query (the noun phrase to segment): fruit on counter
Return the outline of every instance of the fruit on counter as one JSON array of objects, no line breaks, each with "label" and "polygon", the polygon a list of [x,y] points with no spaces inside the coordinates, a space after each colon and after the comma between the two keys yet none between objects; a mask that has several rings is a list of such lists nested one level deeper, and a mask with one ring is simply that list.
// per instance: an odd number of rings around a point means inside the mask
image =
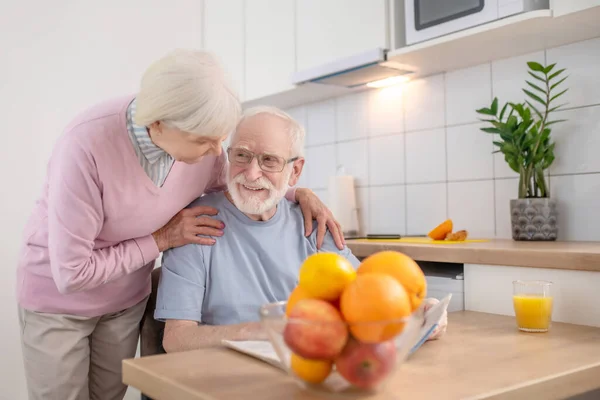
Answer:
[{"label": "fruit on counter", "polygon": [[340,355],[335,359],[336,371],[350,383],[359,388],[366,389],[370,389],[378,385],[393,370],[396,359],[396,347],[393,340],[380,343],[361,343],[353,339],[350,339]]},{"label": "fruit on counter", "polygon": [[305,299],[311,298],[309,294],[301,287],[299,286],[295,286],[297,287],[293,290],[288,298],[286,306],[286,314],[289,318],[291,311],[298,301]]},{"label": "fruit on counter", "polygon": [[434,240],[443,240],[446,238],[447,234],[452,232],[453,228],[453,222],[451,219],[447,219],[428,233],[428,237],[429,237]]},{"label": "fruit on counter", "polygon": [[303,358],[293,353],[291,355],[290,366],[292,370],[298,377],[307,382],[314,384],[318,384],[324,381],[329,375],[331,373],[333,362],[326,360],[312,360]]},{"label": "fruit on counter", "polygon": [[456,232],[447,234],[445,240],[452,241],[464,241],[467,239],[468,233],[466,230],[461,230]]},{"label": "fruit on counter", "polygon": [[332,301],[338,299],[345,287],[356,278],[356,271],[350,262],[343,256],[333,253],[320,252],[309,256],[303,263],[299,272],[299,285],[310,297],[320,299]]},{"label": "fruit on counter", "polygon": [[383,273],[391,276],[399,282],[405,289],[409,297],[411,305],[413,311],[419,307],[426,295],[427,289],[427,285],[425,276],[422,270],[419,266],[413,259],[402,253],[395,251],[381,251],[366,258],[360,265],[357,271],[358,275],[370,273]]},{"label": "fruit on counter", "polygon": [[342,294],[340,301],[341,312],[353,336],[360,341],[370,343],[384,342],[401,333],[404,327],[404,322],[399,320],[409,316],[412,312],[411,302],[405,289],[396,279],[387,274],[373,272],[359,274],[353,282],[349,284]]},{"label": "fruit on counter", "polygon": [[284,329],[283,336],[285,342],[294,353],[304,358],[314,360],[333,360],[341,351],[347,342],[349,334],[348,329],[340,312],[330,303],[324,300],[316,299],[302,299],[297,302],[290,312]]}]

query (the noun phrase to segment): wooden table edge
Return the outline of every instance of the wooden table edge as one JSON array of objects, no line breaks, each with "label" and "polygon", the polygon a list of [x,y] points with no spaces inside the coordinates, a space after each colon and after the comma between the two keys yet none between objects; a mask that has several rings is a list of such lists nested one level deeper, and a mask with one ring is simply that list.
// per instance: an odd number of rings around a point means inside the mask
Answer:
[{"label": "wooden table edge", "polygon": [[[154,374],[146,370],[141,370],[135,362],[136,358],[126,359],[122,361],[122,382],[126,385],[131,386],[141,391],[141,387],[146,386],[144,383],[147,381],[147,375],[151,375],[157,383],[141,393],[151,398],[175,398],[179,400],[220,400],[216,398],[202,393],[185,390],[185,386],[178,385],[170,379],[166,379],[158,374]],[[168,387],[169,393],[164,392],[164,387]],[[163,383],[172,383],[165,386]],[[141,373],[145,376],[140,376]]]},{"label": "wooden table edge", "polygon": [[[512,395],[519,396],[520,391],[533,388],[533,387],[554,382],[558,380],[565,379],[574,378],[591,370],[600,368],[600,361],[558,373],[550,375],[540,378],[534,379],[500,389],[495,390],[464,399],[465,400],[492,400],[503,395]],[[574,389],[584,389],[571,392],[568,396],[574,396],[579,395],[588,390],[596,389],[600,387],[600,382],[596,383],[593,387],[585,388],[578,387]],[[514,397],[518,399],[522,397]]]}]

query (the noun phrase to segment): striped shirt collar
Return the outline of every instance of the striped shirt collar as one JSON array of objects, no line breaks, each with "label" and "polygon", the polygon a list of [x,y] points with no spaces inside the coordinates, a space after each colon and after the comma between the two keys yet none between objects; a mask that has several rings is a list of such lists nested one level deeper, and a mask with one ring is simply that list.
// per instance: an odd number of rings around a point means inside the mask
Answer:
[{"label": "striped shirt collar", "polygon": [[155,163],[162,157],[165,156],[170,157],[164,150],[154,144],[151,139],[148,131],[146,127],[135,124],[134,119],[136,111],[136,98],[130,104],[127,110],[128,129],[135,139],[141,152],[151,165]]}]

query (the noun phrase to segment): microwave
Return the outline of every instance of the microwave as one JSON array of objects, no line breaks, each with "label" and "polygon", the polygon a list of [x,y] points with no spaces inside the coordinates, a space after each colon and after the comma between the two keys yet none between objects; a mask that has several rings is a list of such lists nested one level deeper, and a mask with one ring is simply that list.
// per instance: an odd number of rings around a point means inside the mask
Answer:
[{"label": "microwave", "polygon": [[406,45],[410,45],[497,20],[513,15],[535,10],[548,9],[550,0],[405,0],[405,15]]}]

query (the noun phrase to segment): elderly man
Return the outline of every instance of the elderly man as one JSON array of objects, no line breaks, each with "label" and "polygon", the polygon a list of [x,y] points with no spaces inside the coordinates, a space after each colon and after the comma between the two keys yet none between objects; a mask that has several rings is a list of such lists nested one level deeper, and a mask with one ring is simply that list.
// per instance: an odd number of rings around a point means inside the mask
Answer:
[{"label": "elderly man", "polygon": [[[246,112],[239,123],[228,150],[229,166],[227,173],[228,189],[224,192],[210,194],[197,199],[191,206],[210,206],[219,210],[218,218],[229,228],[214,246],[189,245],[165,252],[154,318],[166,321],[163,346],[167,353],[217,344],[223,339],[246,340],[264,338],[258,320],[258,309],[264,303],[285,300],[296,285],[299,267],[305,258],[317,252],[316,229],[308,238],[304,234],[304,221],[299,206],[283,198],[290,186],[296,185],[303,168],[304,129],[285,112],[269,107],[257,107]],[[339,253],[348,258],[355,267],[360,263],[347,247],[340,251],[328,231],[321,250]]]},{"label": "elderly man", "polygon": [[[227,191],[206,195],[196,200],[191,206],[209,206],[220,210],[218,217],[229,228],[214,246],[191,244],[165,252],[155,314],[156,319],[166,321],[162,347],[168,352],[182,351],[219,344],[223,340],[251,340],[266,339],[258,320],[258,308],[266,303],[286,300],[296,285],[299,268],[308,256],[317,252],[315,230],[308,238],[304,234],[304,221],[299,206],[283,198],[289,187],[296,184],[303,168],[304,129],[284,111],[269,107],[256,107],[245,112],[232,138],[228,152]],[[346,246],[339,251],[328,231],[321,250],[342,254],[357,268],[359,261]]]}]

